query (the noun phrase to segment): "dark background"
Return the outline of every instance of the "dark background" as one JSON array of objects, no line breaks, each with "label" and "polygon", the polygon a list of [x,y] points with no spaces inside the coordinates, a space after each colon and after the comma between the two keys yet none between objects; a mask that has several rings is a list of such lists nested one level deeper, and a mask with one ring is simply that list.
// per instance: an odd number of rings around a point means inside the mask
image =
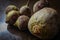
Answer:
[{"label": "dark background", "polygon": [[[12,26],[8,26],[5,22],[5,9],[8,5],[12,4],[15,5],[20,8],[21,6],[26,4],[27,0],[0,0],[0,40],[42,40],[40,39],[36,37],[35,37],[29,33],[20,32],[20,31],[16,29],[18,28],[13,28]],[[59,26],[60,24],[59,20],[60,22],[60,0],[48,0],[50,5],[50,7],[51,7],[57,10],[58,11],[58,15],[59,21],[58,19]],[[32,11],[33,6],[36,1],[39,1],[37,0],[30,0],[30,3],[29,4]],[[60,39],[60,35],[58,36],[55,38],[53,39],[58,40]]]}]

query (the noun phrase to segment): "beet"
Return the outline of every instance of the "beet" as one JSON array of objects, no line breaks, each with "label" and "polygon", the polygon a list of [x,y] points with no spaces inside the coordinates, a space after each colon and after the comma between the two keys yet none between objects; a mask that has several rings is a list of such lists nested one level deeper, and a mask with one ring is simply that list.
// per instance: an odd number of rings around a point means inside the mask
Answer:
[{"label": "beet", "polygon": [[9,12],[6,16],[6,23],[11,24],[9,25],[13,25],[17,19],[20,15],[18,14],[20,14],[19,11],[17,11],[13,10]]},{"label": "beet", "polygon": [[41,9],[45,7],[48,7],[49,5],[48,1],[46,0],[40,0],[36,2],[33,7],[33,11],[34,13]]},{"label": "beet", "polygon": [[40,38],[41,39],[51,39],[55,37],[58,32],[57,21],[57,11],[55,9],[46,7],[42,9],[33,14],[28,23],[28,28],[31,33],[35,36]]},{"label": "beet", "polygon": [[25,15],[29,17],[31,17],[31,10],[29,6],[29,0],[28,0],[27,4],[22,6],[20,9],[20,13],[21,15]]},{"label": "beet", "polygon": [[14,10],[18,11],[19,9],[14,5],[8,5],[6,8],[5,12],[6,12],[7,15],[9,11]]},{"label": "beet", "polygon": [[15,23],[14,26],[18,27],[20,31],[21,30],[27,30],[28,23],[29,19],[29,17],[24,15],[23,15],[19,16],[19,17]]}]

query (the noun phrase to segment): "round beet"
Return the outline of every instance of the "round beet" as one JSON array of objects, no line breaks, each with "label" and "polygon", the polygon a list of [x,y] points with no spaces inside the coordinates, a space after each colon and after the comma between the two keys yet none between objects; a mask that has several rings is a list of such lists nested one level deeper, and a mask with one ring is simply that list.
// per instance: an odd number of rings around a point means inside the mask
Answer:
[{"label": "round beet", "polygon": [[8,14],[9,11],[14,10],[18,11],[19,9],[14,5],[10,5],[6,7],[6,12],[5,10],[6,14]]},{"label": "round beet", "polygon": [[19,16],[19,17],[15,23],[14,26],[16,26],[21,30],[27,30],[28,23],[29,19],[29,17],[24,15],[23,15]]},{"label": "round beet", "polygon": [[28,0],[27,4],[21,7],[20,10],[20,14],[23,15],[27,15],[29,18],[31,15],[31,9],[29,7],[29,0]]},{"label": "round beet", "polygon": [[9,12],[6,16],[6,23],[11,24],[9,25],[13,25],[19,16],[20,12],[19,14],[19,11],[18,11],[13,10]]},{"label": "round beet", "polygon": [[40,0],[36,2],[33,7],[33,11],[34,13],[43,8],[49,6],[48,1],[46,0]]},{"label": "round beet", "polygon": [[34,14],[33,14],[28,23],[28,28],[31,33],[35,36],[40,38],[41,39],[50,39],[55,37],[58,32],[57,21],[57,13],[55,9],[46,7],[38,11]]}]

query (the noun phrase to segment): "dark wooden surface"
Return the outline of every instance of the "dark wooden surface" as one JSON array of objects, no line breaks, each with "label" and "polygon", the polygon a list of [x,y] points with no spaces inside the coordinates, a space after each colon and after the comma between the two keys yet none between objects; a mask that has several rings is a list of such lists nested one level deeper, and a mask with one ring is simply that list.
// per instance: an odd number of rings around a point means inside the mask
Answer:
[{"label": "dark wooden surface", "polygon": [[[27,0],[0,0],[0,40],[42,40],[32,35],[32,34],[29,33],[29,31],[22,32],[22,31],[18,30],[19,29],[13,26],[8,25],[5,23],[5,9],[8,5],[12,4],[15,5],[20,8],[21,6],[26,4]],[[60,13],[60,4],[59,3],[60,3],[60,1],[59,0],[49,0],[50,5],[53,8],[55,8],[58,11],[58,13]],[[30,0],[30,7],[32,11],[33,4],[38,0]],[[58,35],[56,37],[51,40],[60,40],[60,33],[58,33]],[[60,14],[59,15],[60,15]],[[59,16],[60,17],[60,16]],[[60,21],[60,20],[59,20]],[[60,22],[59,22],[60,23]]]}]

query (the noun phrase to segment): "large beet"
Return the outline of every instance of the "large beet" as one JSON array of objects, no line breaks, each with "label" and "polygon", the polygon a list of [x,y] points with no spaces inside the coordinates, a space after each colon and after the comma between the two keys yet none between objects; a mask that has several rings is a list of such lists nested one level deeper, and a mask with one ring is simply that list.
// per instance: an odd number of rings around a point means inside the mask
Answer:
[{"label": "large beet", "polygon": [[42,9],[38,11],[34,14],[32,16],[29,21],[28,26],[28,28],[31,33],[37,37],[41,38],[42,39],[50,39],[54,37],[54,35],[55,37],[58,31],[57,22],[56,16],[57,18],[57,14],[56,10],[53,10],[55,9],[45,7],[45,8]]}]

